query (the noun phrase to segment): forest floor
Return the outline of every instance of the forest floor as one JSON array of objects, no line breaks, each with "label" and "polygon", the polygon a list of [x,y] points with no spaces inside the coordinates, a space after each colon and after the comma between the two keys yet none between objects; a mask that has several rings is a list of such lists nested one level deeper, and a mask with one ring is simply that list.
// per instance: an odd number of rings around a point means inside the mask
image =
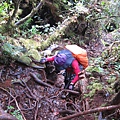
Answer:
[{"label": "forest floor", "polygon": [[[58,120],[58,119],[78,112],[85,111],[86,109],[84,101],[79,90],[75,93],[71,93],[67,94],[66,98],[65,99],[61,98],[62,93],[67,93],[63,88],[64,86],[64,79],[63,75],[59,74],[58,73],[57,78],[52,74],[48,81],[48,77],[43,69],[36,69],[17,62],[12,62],[8,65],[0,65],[0,81],[1,79],[0,88],[0,103],[2,108],[8,112],[8,113],[13,114],[19,119],[17,120],[22,120],[21,115],[22,114],[23,119],[26,120]],[[93,98],[92,99],[88,99],[89,109],[91,109],[99,107],[103,104],[105,104],[110,98],[105,96],[105,95],[104,91],[97,91]],[[86,47],[89,57],[95,57],[99,56],[104,48],[104,47],[100,41],[94,41],[96,42],[91,42],[89,46]],[[70,120],[94,120],[98,119],[99,113],[92,113],[94,114],[85,115],[73,118]],[[34,75],[41,80],[50,85],[51,86],[42,85],[38,82],[35,81],[35,79]],[[89,77],[89,75],[86,79],[90,82]],[[63,44],[65,43],[61,43],[59,44]],[[95,76],[98,77],[100,76]]]}]

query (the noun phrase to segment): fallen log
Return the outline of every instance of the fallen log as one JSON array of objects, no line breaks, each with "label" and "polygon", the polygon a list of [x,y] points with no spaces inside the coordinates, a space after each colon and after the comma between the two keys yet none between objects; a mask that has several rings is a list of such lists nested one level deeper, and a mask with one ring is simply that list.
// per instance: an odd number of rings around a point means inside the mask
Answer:
[{"label": "fallen log", "polygon": [[34,79],[36,82],[44,86],[51,87],[52,89],[52,86],[44,82],[37,77],[34,73],[30,73],[30,74]]},{"label": "fallen log", "polygon": [[75,114],[64,117],[57,119],[60,120],[70,120],[72,118],[79,117],[77,116],[89,114],[97,112],[99,112],[107,110],[108,111],[112,109],[120,108],[120,105],[112,105],[114,106],[101,107],[93,109],[88,110],[81,112],[75,113]]},{"label": "fallen log", "polygon": [[[89,10],[83,6],[80,7],[84,8],[80,11],[79,10],[79,14],[74,15],[70,17],[68,17],[63,21],[59,27],[57,27],[57,28],[54,32],[54,34],[52,34],[45,40],[41,43],[40,48],[43,50],[48,47],[51,43],[57,40],[59,40],[57,41],[61,40],[62,36],[64,36],[64,35],[69,33],[68,29],[69,31],[71,29],[71,25],[72,25],[78,22],[79,21],[81,24],[82,20],[78,20],[79,17],[80,18],[84,18],[89,12]],[[83,26],[81,32],[85,31],[84,30],[84,27]]]},{"label": "fallen log", "polygon": [[[45,41],[43,37],[43,42],[41,40],[37,41],[29,39],[25,40],[23,38],[19,38],[19,42],[17,39],[10,39],[7,37],[6,41],[3,43],[1,45],[0,51],[2,51],[7,52],[7,53],[11,59],[22,63],[28,66],[39,69],[40,68],[41,70],[40,66],[36,66],[33,62],[31,58],[33,58],[37,60],[39,60],[40,57],[41,59],[41,55],[37,53],[39,53],[37,48],[39,48],[39,50],[44,50],[53,43],[58,40],[58,41],[62,39],[63,36],[67,35],[69,33],[73,32],[75,31],[70,29],[73,28],[77,25],[82,22],[82,19],[79,20],[79,18],[85,18],[85,17],[89,12],[89,10],[83,6],[80,7],[83,9],[80,9],[79,14],[73,14],[73,16],[69,17],[68,17],[55,29],[54,34],[48,34],[47,39],[45,39]],[[37,7],[32,10],[30,14],[29,14],[25,17],[16,22],[15,25],[12,25],[15,27],[20,25],[30,17],[34,15],[43,4],[46,3],[47,6],[51,8],[53,8],[53,4],[49,3],[51,2],[42,1],[38,3]],[[52,13],[54,17],[56,16],[56,12],[53,10],[52,9]],[[2,64],[4,61],[5,58],[6,60],[6,56],[2,56]],[[82,27],[82,30],[78,30],[82,32],[79,33],[82,33],[86,27]],[[32,51],[31,49],[30,45],[32,45],[34,49]],[[10,59],[8,57],[7,61],[9,65],[9,63]],[[11,41],[14,41],[13,44],[11,44]],[[27,45],[26,46],[26,42],[27,40]],[[23,45],[25,47],[22,47]],[[49,49],[48,51],[50,52]],[[80,24],[79,26],[81,26]],[[28,42],[29,40],[30,42]],[[17,46],[16,44],[17,42]],[[83,21],[84,23],[84,20]],[[86,24],[86,21],[85,22]],[[29,46],[28,44],[29,43]],[[22,46],[21,45],[22,43]]]}]

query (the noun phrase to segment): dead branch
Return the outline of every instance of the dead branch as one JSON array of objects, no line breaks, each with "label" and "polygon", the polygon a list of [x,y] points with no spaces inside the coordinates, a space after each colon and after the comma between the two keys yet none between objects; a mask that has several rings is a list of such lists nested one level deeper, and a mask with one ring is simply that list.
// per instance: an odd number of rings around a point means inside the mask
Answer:
[{"label": "dead branch", "polygon": [[112,105],[114,106],[101,107],[89,110],[83,111],[85,112],[79,112],[75,114],[61,118],[57,119],[60,120],[69,120],[69,119],[77,117],[81,115],[91,114],[92,113],[99,112],[107,110],[108,111],[112,109],[120,108],[120,105]]},{"label": "dead branch", "polygon": [[65,108],[68,109],[68,107],[72,107],[70,108],[74,109],[75,113],[76,111],[81,112],[81,111],[75,103],[71,102],[66,102],[65,104]]},{"label": "dead branch", "polygon": [[76,91],[67,89],[63,89],[62,92],[67,92],[72,93],[78,95],[80,95],[80,93]]},{"label": "dead branch", "polygon": [[44,86],[51,87],[52,89],[52,86],[44,82],[37,77],[34,73],[30,73],[30,74],[34,79],[36,82]]},{"label": "dead branch", "polygon": [[[34,95],[25,82],[24,83],[24,84],[27,89],[32,97],[33,100],[34,98],[37,102],[37,97],[38,96]],[[26,95],[28,96],[27,93]],[[30,97],[30,96],[29,95],[29,97]]]},{"label": "dead branch", "polygon": [[44,77],[45,82],[47,82],[47,80],[45,70],[41,69],[38,70],[41,71]]}]

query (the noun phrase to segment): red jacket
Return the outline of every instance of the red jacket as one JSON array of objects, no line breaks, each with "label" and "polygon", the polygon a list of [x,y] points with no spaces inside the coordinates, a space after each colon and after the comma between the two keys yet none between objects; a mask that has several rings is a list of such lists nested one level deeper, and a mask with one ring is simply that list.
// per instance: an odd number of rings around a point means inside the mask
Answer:
[{"label": "red jacket", "polygon": [[[80,71],[79,64],[77,60],[75,58],[75,61],[74,59],[70,68],[67,68],[67,69],[70,73],[72,71],[75,75],[74,79],[70,82],[74,84],[79,80],[78,72],[79,74]],[[55,56],[47,58],[47,62],[48,61],[51,62],[49,61],[54,61]]]}]

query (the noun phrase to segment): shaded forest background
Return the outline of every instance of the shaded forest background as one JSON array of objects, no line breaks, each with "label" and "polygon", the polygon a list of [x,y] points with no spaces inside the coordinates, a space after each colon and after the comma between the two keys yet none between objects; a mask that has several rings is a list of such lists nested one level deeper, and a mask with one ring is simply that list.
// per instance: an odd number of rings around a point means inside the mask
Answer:
[{"label": "shaded forest background", "polygon": [[[0,90],[1,88],[0,105],[1,103],[0,111],[3,116],[0,119],[36,120],[46,119],[56,120],[63,117],[68,117],[72,114],[74,120],[74,113],[82,112],[96,108],[101,107],[116,105],[115,108],[109,112],[105,109],[101,115],[101,109],[95,110],[90,116],[78,117],[78,119],[86,119],[97,120],[95,119],[103,120],[104,118],[107,120],[120,120],[120,114],[119,109],[114,109],[119,108],[120,102],[120,0],[40,0],[42,1],[34,0],[2,0],[0,3],[0,69]],[[32,72],[37,73],[37,77],[44,81],[49,83],[51,81],[45,81],[46,77],[53,80],[57,78],[50,78],[46,75],[46,71],[43,71],[44,65],[40,65],[39,61],[42,57],[54,55],[56,48],[60,49],[67,44],[76,44],[87,50],[89,59],[89,66],[86,70],[86,79],[88,80],[87,93],[82,95],[82,97],[77,97],[75,98],[70,96],[69,95],[70,99],[62,100],[55,97],[54,102],[59,105],[51,107],[45,112],[43,104],[42,110],[37,107],[45,102],[49,106],[48,104],[54,104],[47,101],[48,98],[50,102],[51,98],[50,94],[53,93],[52,89],[54,90],[54,97],[57,92],[58,88],[51,89],[51,86],[45,84],[46,87],[36,86],[35,82],[30,82],[29,79],[36,78]],[[68,108],[68,110],[73,110],[66,113],[62,114],[65,107],[60,104],[60,102],[63,103],[68,102],[75,107],[73,108]],[[25,99],[25,95],[23,91],[27,91],[27,97],[30,99]],[[89,105],[88,105],[82,101],[88,100]],[[27,106],[28,113],[23,112]],[[14,84],[16,83],[24,84],[23,86]],[[33,109],[29,112],[28,106]],[[44,79],[39,76],[43,74]],[[31,93],[28,97],[28,90]],[[20,99],[22,95],[24,99]],[[29,101],[29,103],[25,102],[22,101]],[[61,110],[58,113],[58,108]],[[50,115],[52,111],[54,114]],[[39,92],[41,93],[39,98]],[[42,114],[42,113],[44,114],[44,119]],[[45,89],[47,89],[47,94]],[[17,96],[18,92],[20,94]],[[36,105],[33,107],[34,103]],[[45,96],[49,97],[44,98]],[[77,104],[77,107],[74,106]],[[43,112],[40,114],[39,112]],[[22,81],[23,83],[19,82]],[[62,118],[67,119],[69,118]]]}]

